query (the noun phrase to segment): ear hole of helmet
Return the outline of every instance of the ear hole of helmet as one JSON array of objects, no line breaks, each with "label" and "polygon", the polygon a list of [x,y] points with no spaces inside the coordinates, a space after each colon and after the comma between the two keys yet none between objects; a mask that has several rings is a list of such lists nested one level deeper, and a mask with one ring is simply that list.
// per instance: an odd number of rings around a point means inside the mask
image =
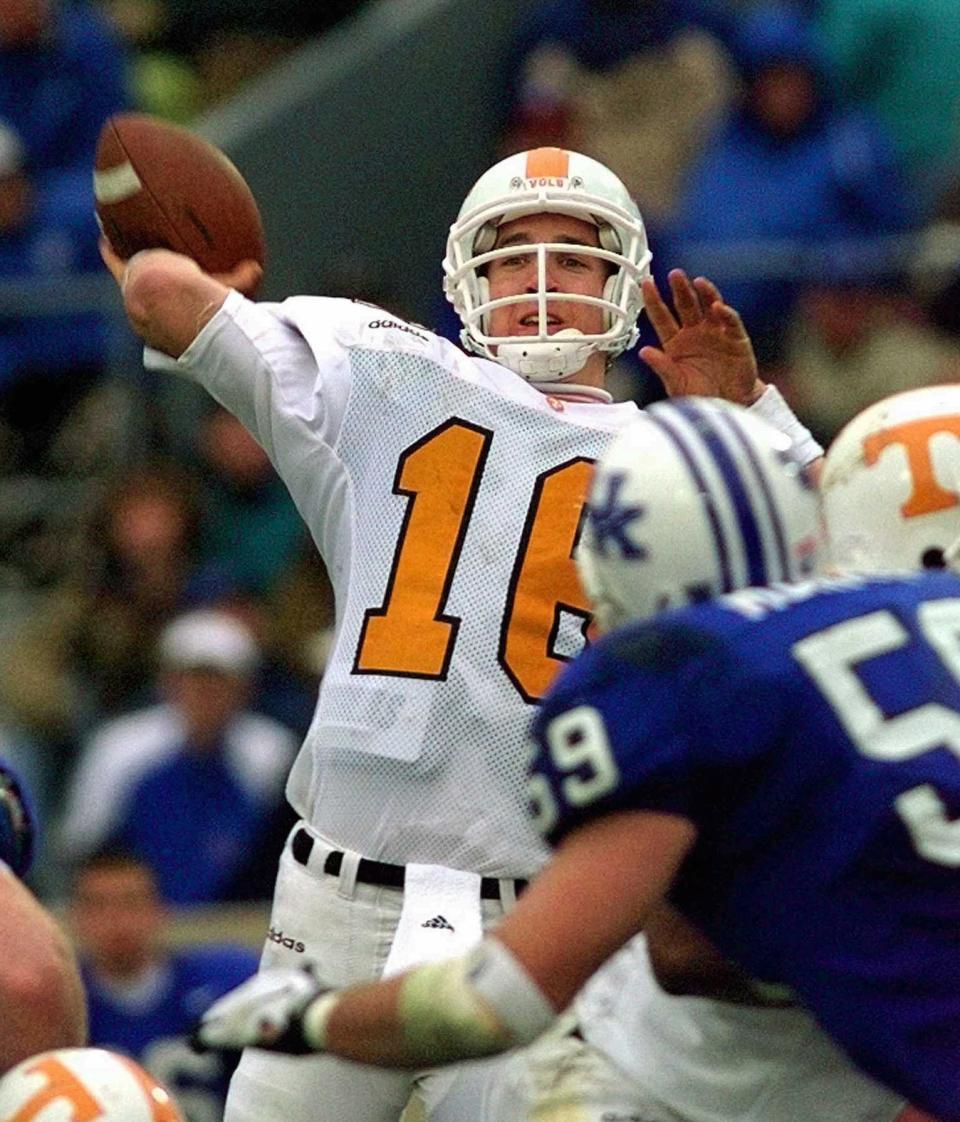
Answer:
[{"label": "ear hole of helmet", "polygon": [[487,223],[479,228],[474,238],[472,250],[472,255],[477,256],[494,248],[496,240],[496,228],[493,224]]},{"label": "ear hole of helmet", "polygon": [[614,228],[608,224],[598,222],[598,241],[601,248],[608,251],[620,253],[623,252],[620,238]]}]

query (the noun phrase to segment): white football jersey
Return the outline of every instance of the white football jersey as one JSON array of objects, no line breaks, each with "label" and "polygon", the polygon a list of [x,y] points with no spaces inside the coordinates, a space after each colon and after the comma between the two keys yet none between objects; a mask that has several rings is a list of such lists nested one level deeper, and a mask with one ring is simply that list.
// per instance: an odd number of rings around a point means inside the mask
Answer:
[{"label": "white football jersey", "polygon": [[294,808],[330,841],[383,861],[441,864],[493,876],[527,876],[542,865],[546,852],[527,822],[525,802],[526,732],[534,707],[556,671],[584,645],[589,610],[572,559],[591,467],[612,433],[639,415],[634,404],[575,403],[548,397],[496,363],[467,356],[451,343],[368,305],[339,299],[295,297],[279,305],[253,304],[234,293],[177,363],[147,351],[148,365],[176,368],[196,380],[243,421],[265,449],[288,487],[325,561],[336,595],[337,632],[310,730],[290,776],[287,794]]},{"label": "white football jersey", "polygon": [[576,998],[575,1013],[583,1038],[606,1055],[645,1094],[671,1106],[672,1117],[691,1122],[857,1122],[893,1122],[905,1105],[900,1097],[859,1072],[803,1008],[763,1008],[696,997],[669,996],[656,984],[642,936],[638,936],[607,961]]}]

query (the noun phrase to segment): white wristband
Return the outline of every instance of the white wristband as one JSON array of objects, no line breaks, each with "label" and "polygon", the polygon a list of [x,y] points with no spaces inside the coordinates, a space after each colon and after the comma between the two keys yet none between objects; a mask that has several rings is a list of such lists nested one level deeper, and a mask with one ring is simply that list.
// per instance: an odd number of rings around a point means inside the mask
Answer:
[{"label": "white wristband", "polygon": [[408,1051],[425,1067],[457,1061],[478,1058],[531,1042],[552,1023],[556,1016],[549,1002],[510,951],[495,938],[487,938],[466,956],[418,966],[405,975],[399,992],[397,1015]]},{"label": "white wristband", "polygon": [[824,450],[805,426],[801,423],[776,387],[769,383],[759,398],[747,408],[789,437],[797,457],[804,467],[823,456]]},{"label": "white wristband", "polygon": [[545,996],[521,964],[505,945],[494,937],[486,939],[473,950],[467,959],[470,983],[473,989],[489,1006],[518,1043],[529,1043],[547,1029],[556,1018],[556,1013]]},{"label": "white wristband", "polygon": [[304,1038],[309,1046],[316,1052],[325,1052],[327,1023],[334,1008],[339,1002],[340,994],[336,992],[329,992],[319,996],[310,1003],[304,1012],[302,1020]]}]

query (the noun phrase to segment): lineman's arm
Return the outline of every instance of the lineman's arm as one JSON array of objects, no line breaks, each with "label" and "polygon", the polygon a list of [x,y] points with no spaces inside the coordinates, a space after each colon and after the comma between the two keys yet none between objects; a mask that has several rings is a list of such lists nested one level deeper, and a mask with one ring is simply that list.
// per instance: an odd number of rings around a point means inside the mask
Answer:
[{"label": "lineman's arm", "polygon": [[795,1004],[792,994],[784,987],[757,982],[727,958],[693,925],[670,905],[665,903],[658,906],[647,920],[644,928],[651,967],[658,983],[665,992],[677,996],[698,996],[758,1007],[783,1007]]},{"label": "lineman's arm", "polygon": [[86,1007],[82,984],[73,950],[65,932],[50,914],[9,870],[4,867],[0,869],[0,1008],[4,1012],[0,1029],[0,1072],[5,1071],[25,1058],[50,1049],[83,1045],[86,1041]]},{"label": "lineman's arm", "polygon": [[604,961],[641,928],[648,912],[662,898],[696,835],[691,822],[677,816],[631,810],[595,820],[568,835],[548,868],[536,879],[495,932],[467,957],[419,967],[386,981],[325,993],[316,979],[298,971],[265,972],[213,1006],[205,1016],[196,1036],[199,1047],[228,1050],[251,1045],[291,1052],[329,1052],[352,1060],[392,1067],[426,1067],[490,1054],[529,1042],[542,1032]]},{"label": "lineman's arm", "polygon": [[144,250],[125,262],[115,254],[105,238],[101,238],[100,251],[105,264],[119,286],[128,318],[135,332],[150,346],[175,358],[180,356],[220,308],[231,288],[247,293],[255,291],[262,275],[262,268],[254,261],[243,261],[228,273],[208,275],[189,257],[163,249]]}]

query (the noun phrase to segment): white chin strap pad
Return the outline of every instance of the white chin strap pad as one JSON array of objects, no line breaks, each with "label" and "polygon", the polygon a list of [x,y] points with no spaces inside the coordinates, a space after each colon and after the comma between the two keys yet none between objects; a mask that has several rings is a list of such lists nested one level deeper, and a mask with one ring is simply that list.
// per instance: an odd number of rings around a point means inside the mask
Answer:
[{"label": "white chin strap pad", "polygon": [[496,360],[511,370],[531,382],[556,381],[570,376],[582,370],[594,348],[592,344],[579,341],[583,334],[572,327],[558,332],[546,340],[533,340],[529,342],[503,343],[497,347]]}]

